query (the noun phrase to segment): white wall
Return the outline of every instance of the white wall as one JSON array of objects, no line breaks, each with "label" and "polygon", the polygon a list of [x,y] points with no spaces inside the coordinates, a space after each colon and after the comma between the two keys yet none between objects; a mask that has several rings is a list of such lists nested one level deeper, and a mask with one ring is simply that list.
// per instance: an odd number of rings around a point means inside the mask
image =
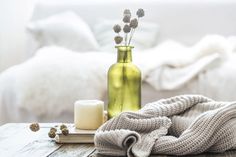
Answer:
[{"label": "white wall", "polygon": [[35,0],[0,0],[0,72],[9,67],[13,65],[17,64],[21,62],[25,59],[26,55],[23,53],[25,53],[26,45],[25,47],[26,42],[25,25],[29,19],[31,15],[31,13],[33,9],[33,5]]}]

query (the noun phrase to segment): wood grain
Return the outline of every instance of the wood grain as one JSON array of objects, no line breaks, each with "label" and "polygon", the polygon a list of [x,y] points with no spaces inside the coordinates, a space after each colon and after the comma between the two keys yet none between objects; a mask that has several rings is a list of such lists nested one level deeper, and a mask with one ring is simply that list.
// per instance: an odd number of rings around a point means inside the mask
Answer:
[{"label": "wood grain", "polygon": [[33,156],[35,157],[44,157],[48,156],[52,153],[59,149],[62,145],[56,144],[54,141],[50,140],[37,140],[32,142],[31,142],[15,153],[16,156],[25,157],[32,156],[34,154]]},{"label": "wood grain", "polygon": [[[30,156],[37,157],[106,157],[101,155],[96,152],[93,144],[57,144],[47,136],[49,128],[59,124],[57,123],[46,123],[40,124],[41,130],[35,133],[29,130],[29,124],[25,123],[15,124],[17,123],[10,123],[0,127],[0,156],[7,157],[32,157]],[[192,157],[236,157],[236,150],[234,151],[230,151],[220,154],[206,154],[196,155]],[[166,155],[151,155],[151,157],[169,157]],[[187,156],[190,157],[190,155]]]},{"label": "wood grain", "polygon": [[47,135],[49,128],[41,128],[40,131],[34,133],[34,132],[30,131],[29,126],[29,124],[16,124],[12,123],[14,124],[8,124],[3,126],[4,130],[5,130],[3,134],[4,135],[0,135],[0,154],[6,156],[23,156],[21,157],[27,156],[31,156],[33,152],[35,157],[39,157],[46,156],[59,147],[61,146],[54,143],[56,142],[51,141],[47,136]]},{"label": "wood grain", "polygon": [[[234,151],[228,151],[224,153],[210,153],[195,155],[187,155],[182,157],[236,157],[236,150]],[[109,157],[111,156],[107,156],[101,155],[96,152],[93,153],[88,156],[91,157]],[[149,157],[176,157],[174,156],[166,155],[162,155],[158,154],[159,155],[152,155]]]},{"label": "wood grain", "polygon": [[56,151],[52,153],[52,154],[48,156],[51,157],[86,157],[90,155],[90,154],[94,152],[95,148],[94,150],[94,145],[88,144],[65,144]]}]

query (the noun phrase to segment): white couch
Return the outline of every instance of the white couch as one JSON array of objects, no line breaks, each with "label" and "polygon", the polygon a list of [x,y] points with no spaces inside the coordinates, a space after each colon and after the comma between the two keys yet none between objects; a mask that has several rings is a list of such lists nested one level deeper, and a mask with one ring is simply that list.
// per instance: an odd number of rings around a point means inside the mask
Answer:
[{"label": "white couch", "polygon": [[[146,15],[144,21],[148,21],[156,23],[160,26],[160,33],[157,40],[157,43],[161,43],[169,39],[174,40],[186,45],[192,45],[202,39],[205,35],[212,34],[218,34],[227,37],[236,35],[236,16],[235,12],[236,8],[236,1],[232,0],[155,0],[151,0],[147,1],[143,0],[108,0],[102,0],[98,1],[94,0],[83,1],[71,0],[70,1],[66,0],[44,0],[36,4],[32,17],[32,21],[37,20],[65,11],[70,10],[76,13],[88,23],[92,27],[98,23],[102,19],[119,19],[124,8],[130,8],[133,12],[141,7],[146,11]],[[177,91],[162,91],[159,93],[146,83],[144,86],[145,92],[143,92],[143,102],[144,104],[150,101],[156,100],[160,98],[167,97],[177,94],[183,94],[188,92],[195,93],[201,93],[212,97],[212,95],[205,92],[203,90],[199,91],[194,90],[187,86]],[[217,100],[225,97],[215,96]],[[233,100],[232,96],[224,99]]]},{"label": "white couch", "polygon": [[[32,17],[32,21],[40,19],[65,11],[70,10],[76,13],[88,23],[91,27],[97,24],[102,19],[119,19],[124,8],[130,8],[133,12],[141,7],[146,11],[146,15],[144,21],[148,21],[156,23],[160,26],[160,32],[157,43],[161,43],[169,39],[174,40],[186,45],[193,45],[206,35],[211,34],[218,34],[227,37],[236,35],[236,16],[235,12],[236,8],[236,1],[232,0],[155,0],[151,0],[147,1],[143,0],[108,0],[102,0],[98,1],[94,0],[83,1],[71,0],[70,1],[66,0],[44,0],[36,4]],[[205,94],[211,97],[211,95],[203,91],[196,91],[188,87],[175,91],[164,91],[157,93],[152,87],[147,84],[144,84],[144,89],[147,88],[143,94],[143,102],[144,104],[150,101],[165,97],[171,96],[175,94],[183,94],[188,92]],[[225,97],[215,96],[217,100]],[[228,98],[227,99],[232,100],[232,97]]]},{"label": "white couch", "polygon": [[[149,1],[141,0],[133,0],[127,1],[123,0],[119,1],[112,0],[106,1],[104,0],[98,1],[54,0],[44,0],[38,2],[35,6],[31,21],[42,19],[51,15],[69,10],[74,12],[84,19],[91,27],[97,23],[101,19],[119,19],[120,14],[124,8],[130,8],[134,10],[141,7],[146,11],[146,15],[145,20],[156,23],[160,26],[160,34],[157,42],[160,43],[168,39],[171,39],[187,45],[192,45],[197,42],[206,35],[211,34],[218,34],[226,37],[236,35],[236,16],[235,12],[236,8],[236,1],[230,0],[209,0],[205,1],[193,0],[182,0],[178,1],[172,0],[153,0]],[[233,54],[226,64],[212,70],[199,73],[198,75],[182,86],[172,90],[157,90],[144,81],[142,94],[143,104],[148,102],[179,94],[193,93],[191,94],[203,94],[215,99],[226,100],[235,100],[236,96],[232,92],[234,89],[228,81],[236,79],[232,74],[232,71],[236,71],[233,65],[236,58]],[[19,85],[17,78],[17,69],[22,69],[23,65],[19,65],[2,73],[0,77],[7,78],[8,85],[3,85],[6,80],[0,78],[2,85],[0,97],[0,110],[2,111],[0,115],[0,123],[10,122],[37,121],[47,122],[52,121],[58,121],[71,122],[73,119],[73,104],[71,102],[63,102],[68,105],[68,110],[60,113],[56,116],[50,115],[50,112],[54,112],[57,109],[53,109],[44,114],[37,115],[37,110],[33,113],[26,109],[21,109],[19,102],[12,101],[21,96],[22,96],[22,91],[17,91],[15,87]],[[226,80],[224,87],[229,90],[229,94],[224,94],[224,89],[222,89],[223,84],[218,84],[216,83],[221,80]],[[71,96],[69,92],[65,94],[63,90],[58,92],[62,95]],[[30,99],[33,100],[41,99],[39,97]],[[224,77],[229,75],[230,76],[229,80]],[[86,97],[79,97],[76,99],[83,99]],[[48,102],[54,101],[49,98]],[[42,104],[42,109],[46,104]],[[10,116],[12,112],[14,116]],[[208,80],[204,82],[205,78]],[[8,75],[11,77],[5,77]],[[11,74],[9,75],[9,70]]]}]

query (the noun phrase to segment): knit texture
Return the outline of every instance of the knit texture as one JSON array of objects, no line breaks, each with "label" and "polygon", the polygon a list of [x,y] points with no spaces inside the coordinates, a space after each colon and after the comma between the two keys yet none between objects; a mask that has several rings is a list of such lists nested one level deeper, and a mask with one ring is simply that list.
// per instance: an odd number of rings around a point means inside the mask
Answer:
[{"label": "knit texture", "polygon": [[126,155],[130,157],[134,156],[139,157],[146,157],[152,154],[182,155],[191,154],[198,154],[204,152],[223,152],[230,149],[236,149],[236,102],[217,102],[200,95],[183,95],[170,98],[164,99],[151,103],[145,105],[142,109],[137,112],[125,112],[103,124],[97,131],[95,135],[95,145],[98,153],[105,155],[119,156]]}]

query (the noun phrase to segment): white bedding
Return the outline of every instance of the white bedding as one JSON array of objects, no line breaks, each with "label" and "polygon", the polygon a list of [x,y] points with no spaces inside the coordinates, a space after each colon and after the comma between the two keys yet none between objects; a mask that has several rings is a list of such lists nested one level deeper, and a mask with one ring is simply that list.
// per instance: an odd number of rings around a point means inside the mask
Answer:
[{"label": "white bedding", "polygon": [[[67,49],[58,47],[44,47],[38,51],[34,57],[21,65],[15,66],[7,70],[0,75],[0,123],[11,122],[21,122],[38,121],[42,122],[63,121],[72,121],[73,117],[73,104],[76,99],[105,99],[106,91],[106,73],[110,65],[115,62],[116,54],[104,52],[75,53]],[[232,65],[236,59],[227,40],[220,36],[208,36],[192,47],[186,47],[178,43],[169,41],[162,44],[154,48],[136,54],[134,48],[133,61],[138,65],[142,72],[144,82],[147,83],[154,89],[152,93],[154,97],[152,97],[143,91],[144,103],[160,98],[159,93],[168,90],[178,93],[184,88],[189,88],[183,92],[204,94],[215,99],[235,99],[234,94],[224,94],[225,89],[229,93],[233,93],[233,90],[236,85],[233,80],[235,76],[233,71],[236,70]]]}]

